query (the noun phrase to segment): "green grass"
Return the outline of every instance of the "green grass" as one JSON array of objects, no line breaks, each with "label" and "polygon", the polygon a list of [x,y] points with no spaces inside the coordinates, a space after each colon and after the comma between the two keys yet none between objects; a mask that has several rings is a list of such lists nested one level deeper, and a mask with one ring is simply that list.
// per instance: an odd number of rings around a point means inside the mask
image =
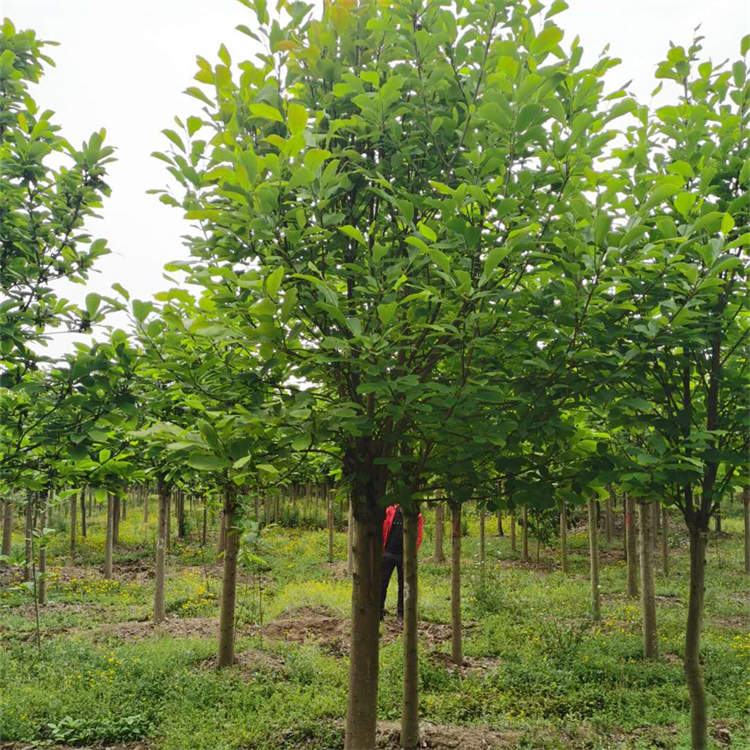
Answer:
[{"label": "green grass", "polygon": [[[27,591],[6,587],[0,596],[0,685],[10,686],[0,692],[0,739],[41,745],[115,743],[144,738],[161,750],[318,749],[341,747],[347,690],[347,661],[321,645],[263,638],[264,659],[256,654],[261,645],[257,635],[240,635],[237,652],[251,651],[241,666],[219,673],[208,666],[216,648],[213,619],[217,618],[221,576],[212,547],[202,550],[194,540],[174,544],[168,562],[167,609],[173,619],[209,618],[199,636],[181,637],[179,628],[133,640],[113,625],[149,619],[153,594],[151,568],[153,525],[144,525],[141,514],[132,512],[121,528],[122,546],[115,557],[116,581],[103,582],[99,570],[103,560],[103,518],[94,515],[88,540],[82,540],[74,568],[68,559],[67,536],[62,532],[50,547],[49,605],[41,610],[42,649],[34,645],[34,614]],[[557,570],[555,550],[542,550],[541,565],[521,563],[510,550],[509,539],[489,535],[487,565],[478,565],[477,522],[471,515],[464,547],[463,613],[469,627],[464,646],[469,668],[459,675],[449,668],[449,641],[422,642],[420,654],[421,715],[437,724],[479,725],[518,732],[518,748],[619,750],[644,748],[689,749],[688,702],[681,663],[688,590],[686,536],[673,518],[670,576],[657,569],[658,621],[662,659],[649,663],[642,658],[639,603],[625,598],[625,567],[603,548],[601,621],[590,618],[586,535],[570,534],[570,572],[566,577]],[[746,723],[750,678],[747,580],[742,573],[741,518],[724,517],[724,536],[711,536],[703,653],[712,730],[722,729],[720,748],[750,746]],[[349,616],[351,584],[345,574],[346,535],[336,534],[336,565],[328,565],[326,531],[276,528],[269,530],[263,555],[270,568],[262,574],[264,621],[292,617],[299,607],[323,606],[340,619]],[[420,619],[432,623],[449,622],[449,567],[425,562],[420,571]],[[379,718],[399,720],[403,658],[400,638],[381,647]],[[260,618],[258,581],[244,574],[238,593],[240,632],[249,633]],[[426,561],[434,552],[430,517],[420,557]],[[387,607],[395,611],[394,585]],[[621,549],[621,538],[614,537],[612,551]]]}]

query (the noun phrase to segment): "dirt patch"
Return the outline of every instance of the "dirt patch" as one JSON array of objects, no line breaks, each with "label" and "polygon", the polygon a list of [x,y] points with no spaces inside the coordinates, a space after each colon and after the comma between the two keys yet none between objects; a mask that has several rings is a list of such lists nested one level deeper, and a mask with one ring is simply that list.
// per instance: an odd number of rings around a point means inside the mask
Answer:
[{"label": "dirt patch", "polygon": [[[150,621],[133,621],[103,626],[96,631],[96,640],[113,638],[125,641],[136,641],[165,636],[173,638],[218,638],[218,618],[214,617],[206,618],[190,618],[168,617],[164,623],[156,624]],[[241,635],[238,630],[237,635]]]},{"label": "dirt patch", "polygon": [[338,616],[331,610],[322,606],[311,606],[298,608],[284,612],[281,616],[264,627],[264,635],[273,639],[281,639],[301,643],[313,643],[338,656],[344,655],[348,651],[350,627],[349,621]]},{"label": "dirt patch", "polygon": [[747,615],[732,615],[730,616],[715,616],[711,618],[713,623],[723,628],[746,631],[750,625],[750,617]]},{"label": "dirt patch", "polygon": [[487,672],[498,668],[502,662],[501,658],[483,657],[468,657],[464,656],[462,666],[458,667],[453,663],[451,654],[447,652],[434,650],[430,650],[428,653],[429,658],[435,662],[443,665],[451,672],[457,673],[463,677],[473,674],[477,674],[482,675]]},{"label": "dirt patch", "polygon": [[[252,679],[257,673],[271,673],[281,674],[285,666],[285,659],[277,654],[256,649],[248,649],[235,655],[234,665],[230,668],[244,679]],[[217,668],[217,657],[214,656],[200,663],[199,670],[212,670]]]},{"label": "dirt patch", "polygon": [[[485,727],[465,727],[438,725],[423,721],[420,725],[420,748],[427,748],[431,750],[509,750],[516,747],[522,735],[521,731],[507,730],[502,732]],[[400,747],[400,724],[393,722],[381,722],[378,724],[376,746],[378,750],[395,750]]]},{"label": "dirt patch", "polygon": [[[442,623],[418,622],[418,636],[421,641],[426,641],[428,648],[433,648],[437,645],[450,641],[452,637],[452,629],[450,624]],[[390,644],[403,634],[403,622],[393,617],[386,617],[383,623],[381,638],[381,644]],[[463,627],[464,637],[474,631],[477,623],[471,622],[464,622]]]},{"label": "dirt patch", "polygon": [[[142,741],[129,743],[107,746],[105,750],[149,750],[150,745]],[[38,745],[25,742],[4,743],[0,742],[0,750],[38,750]],[[84,747],[78,746],[74,747],[57,745],[53,747],[48,747],[48,750],[102,750],[102,746],[92,747]]]}]

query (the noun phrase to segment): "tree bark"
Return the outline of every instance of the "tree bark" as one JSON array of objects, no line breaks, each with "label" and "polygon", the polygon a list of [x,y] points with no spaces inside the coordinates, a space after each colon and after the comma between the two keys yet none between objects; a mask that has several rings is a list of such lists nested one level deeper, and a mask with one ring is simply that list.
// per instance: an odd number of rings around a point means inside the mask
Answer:
[{"label": "tree bark", "polygon": [[346,720],[345,750],[374,750],[376,734],[379,657],[379,617],[383,539],[382,534],[384,512],[378,503],[377,491],[371,486],[359,487],[359,482],[355,482],[352,498],[354,522],[354,571],[353,575],[349,681],[349,695]]},{"label": "tree bark", "polygon": [[42,503],[39,518],[39,561],[38,570],[39,574],[38,589],[38,604],[45,607],[47,603],[46,563],[47,561],[47,552],[45,540],[43,534],[45,528],[48,524],[49,506],[49,492],[43,492],[41,497]]},{"label": "tree bark", "polygon": [[274,523],[279,525],[280,519],[280,498],[281,494],[280,490],[275,490],[273,494],[274,508]]},{"label": "tree bark", "polygon": [[745,574],[750,574],[750,487],[745,487],[743,494],[744,530],[744,570]]},{"label": "tree bark", "polygon": [[6,556],[10,556],[12,551],[12,536],[13,514],[13,505],[10,499],[4,501],[3,508],[3,526],[2,549],[2,554]]},{"label": "tree bark", "polygon": [[567,531],[567,508],[566,503],[563,499],[561,502],[560,517],[560,544],[561,566],[562,572],[567,575],[568,572],[568,554]]},{"label": "tree bark", "polygon": [[503,520],[502,515],[502,511],[498,510],[496,515],[497,519],[497,537],[504,537]]},{"label": "tree bark", "polygon": [[119,537],[120,515],[121,502],[119,496],[114,496],[113,501],[113,510],[112,514],[113,520],[113,529],[112,534],[113,546],[118,546],[120,541]]},{"label": "tree bark", "polygon": [[510,525],[511,547],[511,551],[516,554],[517,552],[516,529],[515,512],[511,510],[510,517]]},{"label": "tree bark", "polygon": [[327,507],[328,544],[328,559],[329,563],[334,563],[334,506],[333,497],[334,493],[326,486],[324,489],[324,497],[326,497]]},{"label": "tree bark", "polygon": [[144,510],[144,524],[148,525],[149,519],[149,490],[148,485],[143,485]]},{"label": "tree bark", "polygon": [[717,506],[714,516],[714,530],[716,534],[721,533],[722,529],[722,524],[721,505],[720,502]]},{"label": "tree bark", "polygon": [[77,518],[77,511],[78,499],[74,493],[70,498],[70,550],[71,558],[75,556],[76,546]]},{"label": "tree bark", "polygon": [[667,506],[663,505],[661,510],[662,520],[662,535],[661,539],[662,565],[663,571],[665,575],[669,575],[669,538],[668,534],[669,526],[669,512]]},{"label": "tree bark", "polygon": [[461,504],[455,501],[450,502],[452,524],[451,529],[451,539],[452,543],[451,556],[451,616],[452,638],[452,662],[459,667],[463,665],[462,644],[461,582]]},{"label": "tree bark", "polygon": [[33,497],[30,493],[26,500],[25,519],[25,556],[24,581],[31,581],[32,577],[33,549],[33,526],[34,522],[33,511]]},{"label": "tree bark", "polygon": [[166,527],[166,551],[168,554],[171,550],[171,513],[173,502],[172,503],[173,493],[170,492],[167,502]]},{"label": "tree bark", "polygon": [[224,504],[224,520],[226,528],[226,544],[224,552],[223,565],[222,597],[220,615],[220,629],[218,659],[217,663],[219,668],[230,666],[234,663],[235,622],[237,563],[239,544],[239,539],[237,525],[237,502],[234,488],[229,486],[225,489]]},{"label": "tree bark", "polygon": [[443,502],[439,500],[435,506],[435,542],[433,559],[435,563],[445,563],[444,540],[444,507]]},{"label": "tree bark", "polygon": [[403,634],[404,656],[403,693],[401,728],[401,747],[405,750],[416,750],[419,743],[419,680],[418,657],[418,581],[417,532],[419,508],[403,512],[404,530],[404,623]]},{"label": "tree bark", "polygon": [[638,597],[638,590],[637,575],[638,577],[637,565],[635,508],[634,498],[628,493],[625,497],[625,525],[627,548],[627,597]]},{"label": "tree bark", "polygon": [[105,552],[105,568],[104,575],[105,579],[111,579],[113,572],[113,556],[114,534],[114,498],[112,492],[107,492],[107,510],[106,529]]},{"label": "tree bark", "polygon": [[158,624],[166,620],[165,605],[166,546],[166,518],[168,507],[169,490],[164,479],[158,478],[158,493],[159,497],[156,548],[155,591],[153,621]]},{"label": "tree bark", "polygon": [[613,521],[612,516],[612,490],[610,486],[605,503],[605,537],[607,544],[611,544],[612,540]]},{"label": "tree bark", "polygon": [[690,541],[690,587],[684,664],[684,668],[691,704],[691,750],[708,750],[708,744],[706,692],[700,665],[700,643],[703,620],[705,585],[705,569],[706,565],[705,552],[707,537],[707,528],[701,528],[699,522],[695,521],[689,525]]},{"label": "tree bark", "polygon": [[479,512],[479,558],[482,565],[485,563],[486,556],[485,533],[485,511],[482,507]]},{"label": "tree bark", "polygon": [[351,494],[349,493],[348,521],[347,522],[347,570],[350,577],[353,575],[354,569],[354,525],[353,504]]},{"label": "tree bark", "polygon": [[180,488],[177,492],[176,501],[176,507],[178,527],[178,531],[177,535],[179,539],[184,539],[187,534],[186,523],[185,502],[184,491]]},{"label": "tree bark", "polygon": [[641,597],[642,604],[644,649],[644,656],[648,659],[658,659],[659,653],[656,613],[653,562],[653,551],[652,530],[653,506],[642,501],[638,501],[640,548]]},{"label": "tree bark", "polygon": [[[224,507],[219,511],[219,531],[217,545],[217,556],[221,556],[225,552],[226,544],[226,528]],[[257,516],[256,521],[257,523]]]},{"label": "tree bark", "polygon": [[590,546],[590,574],[591,592],[592,612],[595,619],[599,619],[601,614],[599,576],[599,556],[596,500],[592,495],[588,502],[589,548]]},{"label": "tree bark", "polygon": [[202,519],[201,546],[204,547],[207,545],[208,521],[208,509],[206,505],[204,500]]},{"label": "tree bark", "polygon": [[81,538],[87,538],[87,511],[85,497],[85,491],[81,490],[80,496],[81,516]]},{"label": "tree bark", "polygon": [[528,561],[529,557],[528,542],[529,538],[528,533],[528,507],[525,503],[522,507],[522,556],[524,561]]}]

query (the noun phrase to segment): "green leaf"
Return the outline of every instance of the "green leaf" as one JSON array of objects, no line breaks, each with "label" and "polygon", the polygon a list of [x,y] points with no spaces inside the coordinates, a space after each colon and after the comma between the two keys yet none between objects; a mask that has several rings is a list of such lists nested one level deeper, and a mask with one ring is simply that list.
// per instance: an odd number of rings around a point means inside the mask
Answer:
[{"label": "green leaf", "polygon": [[720,231],[725,236],[734,228],[735,224],[734,218],[728,213],[724,213],[721,223]]},{"label": "green leaf", "polygon": [[316,171],[322,164],[326,160],[332,156],[331,152],[323,149],[314,148],[307,151],[304,158],[304,165],[313,171]]},{"label": "green leaf", "polygon": [[449,273],[451,266],[450,260],[446,254],[436,248],[428,248],[428,252],[431,258],[444,272]]},{"label": "green leaf", "polygon": [[563,30],[554,25],[549,25],[543,29],[535,39],[531,42],[530,49],[532,53],[537,55],[547,52],[557,46],[563,38],[564,34]]},{"label": "green leaf", "polygon": [[273,465],[269,464],[258,464],[257,467],[258,469],[267,473],[274,474],[278,474],[279,472]]},{"label": "green leaf", "polygon": [[422,235],[428,239],[429,241],[434,242],[437,240],[437,236],[435,232],[428,226],[424,222],[419,222],[418,228]]},{"label": "green leaf", "polygon": [[398,306],[398,302],[390,302],[392,303],[381,304],[377,306],[378,315],[383,325],[386,327],[395,314]]},{"label": "green leaf", "polygon": [[693,193],[682,192],[674,197],[674,205],[676,209],[683,217],[687,217],[695,203],[697,199],[697,195]]},{"label": "green leaf", "polygon": [[744,57],[750,49],[750,34],[749,34],[742,37],[740,46],[741,48],[741,55]]},{"label": "green leaf", "polygon": [[95,293],[89,293],[85,299],[85,306],[88,314],[90,318],[93,318],[97,311],[99,307],[101,300],[101,296]]},{"label": "green leaf", "polygon": [[346,235],[354,239],[359,243],[366,247],[367,247],[367,243],[361,231],[357,228],[353,226],[349,225],[345,225],[340,227],[339,226],[339,230]]},{"label": "green leaf", "polygon": [[313,171],[307,167],[303,166],[299,166],[294,172],[291,178],[287,184],[287,190],[293,190],[303,185],[312,183],[315,179]]},{"label": "green leaf", "polygon": [[234,462],[233,468],[238,469],[243,467],[252,459],[252,455],[248,455],[241,458]]},{"label": "green leaf", "polygon": [[279,267],[268,276],[266,280],[266,285],[267,293],[272,297],[276,297],[281,285],[284,275],[284,267]]},{"label": "green leaf", "polygon": [[264,103],[256,103],[249,106],[250,111],[254,117],[280,122],[284,121],[282,116],[279,110],[272,106]]},{"label": "green leaf", "polygon": [[502,245],[492,248],[489,252],[484,264],[484,274],[487,278],[497,266],[508,254],[511,248]]},{"label": "green leaf", "polygon": [[339,308],[331,304],[318,301],[317,306],[325,312],[343,327],[347,327],[346,319]]},{"label": "green leaf", "polygon": [[612,218],[608,213],[600,212],[597,216],[594,222],[594,240],[597,245],[601,245],[607,234],[612,223]]},{"label": "green leaf", "polygon": [[293,136],[303,133],[307,125],[308,115],[306,108],[298,103],[292,103],[288,105],[287,113],[289,130]]},{"label": "green leaf", "polygon": [[187,464],[193,468],[203,471],[218,471],[228,467],[228,462],[223,458],[219,456],[196,452],[194,452],[188,457]]},{"label": "green leaf", "polygon": [[149,302],[144,302],[140,300],[133,300],[132,307],[134,316],[138,322],[143,322],[151,311],[153,310],[153,305]]}]

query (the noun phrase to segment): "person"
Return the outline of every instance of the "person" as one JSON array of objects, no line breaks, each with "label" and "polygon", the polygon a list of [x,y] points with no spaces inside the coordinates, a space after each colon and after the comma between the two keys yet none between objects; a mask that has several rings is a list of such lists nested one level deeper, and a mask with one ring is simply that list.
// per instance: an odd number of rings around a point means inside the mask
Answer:
[{"label": "person", "polygon": [[[397,617],[402,621],[404,612],[403,542],[403,514],[398,504],[387,507],[383,528],[383,551],[380,608],[380,620],[385,617],[385,603],[389,584],[394,568],[397,572],[398,587],[397,608]],[[418,516],[417,529],[417,550],[421,546],[423,531],[423,520],[421,512]]]}]

